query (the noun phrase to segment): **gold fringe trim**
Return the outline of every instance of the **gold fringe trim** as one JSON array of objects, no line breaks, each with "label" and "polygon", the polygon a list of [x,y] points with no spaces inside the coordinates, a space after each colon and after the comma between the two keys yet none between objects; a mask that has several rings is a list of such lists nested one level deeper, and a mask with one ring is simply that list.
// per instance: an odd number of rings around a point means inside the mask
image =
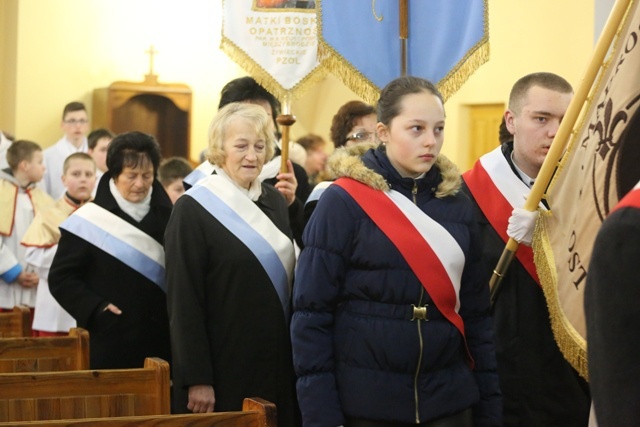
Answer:
[{"label": "gold fringe trim", "polygon": [[285,89],[278,81],[261,66],[246,52],[225,36],[222,36],[220,49],[257,81],[261,85],[278,99],[283,100],[289,96],[294,99],[298,98],[313,86],[325,78],[328,71],[319,65],[297,83],[294,87],[289,90]]},{"label": "gold fringe trim", "polygon": [[[381,89],[349,62],[322,38],[322,20],[320,15],[318,19],[318,57],[320,62],[345,85],[369,104],[374,105],[378,102]],[[484,34],[481,40],[467,52],[465,56],[451,69],[447,75],[436,84],[445,101],[458,91],[468,79],[480,66],[488,61],[490,56],[488,17],[488,0],[484,0]],[[320,10],[322,0],[317,0],[317,6]]]},{"label": "gold fringe trim", "polygon": [[465,56],[437,85],[442,94],[445,101],[456,93],[469,78],[478,68],[489,60],[490,56],[489,31],[489,11],[488,0],[483,0],[484,5],[483,28],[484,26],[483,36],[479,42],[467,52]]},{"label": "gold fringe trim", "polygon": [[[376,105],[380,94],[380,89],[370,80],[349,62],[346,60],[319,35],[318,46],[318,58],[324,67],[329,70],[346,86],[367,103],[372,105]],[[318,28],[321,24],[319,20]]]},{"label": "gold fringe trim", "polygon": [[485,35],[473,48],[469,50],[465,56],[437,85],[445,101],[455,94],[478,68],[489,60],[490,52],[488,36]]},{"label": "gold fringe trim", "polygon": [[558,281],[555,260],[545,225],[545,219],[553,217],[551,212],[542,211],[536,225],[536,229],[533,241],[534,260],[549,311],[552,330],[559,348],[566,359],[584,379],[588,381],[588,371],[586,345],[586,341],[577,333],[564,314],[560,305],[557,288]]}]

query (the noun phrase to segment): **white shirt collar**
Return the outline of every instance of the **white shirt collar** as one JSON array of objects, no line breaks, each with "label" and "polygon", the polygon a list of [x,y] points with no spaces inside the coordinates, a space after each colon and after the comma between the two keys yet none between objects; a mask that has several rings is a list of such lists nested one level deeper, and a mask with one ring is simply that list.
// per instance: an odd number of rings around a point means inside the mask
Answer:
[{"label": "white shirt collar", "polygon": [[530,188],[532,187],[535,181],[535,178],[532,178],[520,169],[516,163],[513,158],[513,150],[511,153],[511,160],[521,180]]}]

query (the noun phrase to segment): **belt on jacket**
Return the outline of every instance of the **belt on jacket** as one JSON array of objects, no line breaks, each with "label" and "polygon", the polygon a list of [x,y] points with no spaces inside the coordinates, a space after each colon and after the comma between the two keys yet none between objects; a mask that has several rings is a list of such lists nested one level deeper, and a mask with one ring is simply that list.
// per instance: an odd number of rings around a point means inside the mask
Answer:
[{"label": "belt on jacket", "polygon": [[419,306],[412,304],[393,304],[370,301],[354,300],[350,300],[344,303],[344,308],[351,313],[396,319],[415,320],[430,320],[443,318],[443,316],[434,304],[426,304],[423,306]]}]

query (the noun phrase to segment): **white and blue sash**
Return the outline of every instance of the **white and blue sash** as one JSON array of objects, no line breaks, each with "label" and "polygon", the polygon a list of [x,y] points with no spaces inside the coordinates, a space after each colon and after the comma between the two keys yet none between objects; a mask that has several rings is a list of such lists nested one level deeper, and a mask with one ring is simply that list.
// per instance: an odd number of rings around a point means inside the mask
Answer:
[{"label": "white and blue sash", "polygon": [[191,197],[201,205],[226,228],[240,240],[254,255],[263,267],[270,279],[278,295],[287,320],[289,316],[289,303],[292,279],[295,262],[295,255],[292,241],[245,195],[228,179],[219,175],[211,175],[186,192],[185,194]]},{"label": "white and blue sash", "polygon": [[182,181],[192,187],[196,185],[199,181],[207,176],[211,175],[214,169],[214,165],[207,160],[206,160],[198,166],[182,180]]},{"label": "white and blue sash", "polygon": [[164,247],[154,239],[128,222],[94,203],[88,203],[77,210],[61,224],[60,228],[72,233],[112,256],[150,280],[166,292],[165,279]]},{"label": "white and blue sash", "polygon": [[322,181],[313,187],[313,189],[305,202],[305,205],[309,203],[309,202],[318,201],[325,190],[332,184],[333,184],[333,181]]}]

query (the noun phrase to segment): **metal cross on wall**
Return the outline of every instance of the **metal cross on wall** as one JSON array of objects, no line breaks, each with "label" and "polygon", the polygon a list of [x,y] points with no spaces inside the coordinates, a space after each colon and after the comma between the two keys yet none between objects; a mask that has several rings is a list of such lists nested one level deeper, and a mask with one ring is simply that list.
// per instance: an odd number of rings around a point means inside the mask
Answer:
[{"label": "metal cross on wall", "polygon": [[151,44],[149,49],[145,51],[149,56],[149,76],[153,76],[153,64],[154,54],[160,53],[156,50],[155,50],[153,44],[152,46]]}]

